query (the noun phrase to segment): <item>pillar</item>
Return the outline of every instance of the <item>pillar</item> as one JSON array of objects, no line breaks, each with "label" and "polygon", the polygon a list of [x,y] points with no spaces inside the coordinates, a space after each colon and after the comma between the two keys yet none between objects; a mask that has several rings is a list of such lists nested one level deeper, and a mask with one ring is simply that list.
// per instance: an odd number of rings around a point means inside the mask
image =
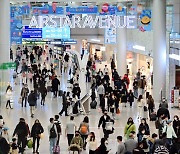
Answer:
[{"label": "pillar", "polygon": [[126,54],[126,46],[127,28],[117,28],[117,52],[116,57],[117,63],[117,67],[116,67],[118,72],[120,76],[125,76],[123,75],[127,73],[127,69]]},{"label": "pillar", "polygon": [[153,75],[154,73],[153,80],[153,96],[155,101],[158,102],[161,100],[161,89],[162,91],[162,96],[164,97],[166,96],[165,92],[166,94],[166,4],[165,0],[153,0],[153,59],[154,57],[153,64]]},{"label": "pillar", "polygon": [[9,0],[0,0],[0,63],[7,62],[9,62],[10,58],[10,4]]}]

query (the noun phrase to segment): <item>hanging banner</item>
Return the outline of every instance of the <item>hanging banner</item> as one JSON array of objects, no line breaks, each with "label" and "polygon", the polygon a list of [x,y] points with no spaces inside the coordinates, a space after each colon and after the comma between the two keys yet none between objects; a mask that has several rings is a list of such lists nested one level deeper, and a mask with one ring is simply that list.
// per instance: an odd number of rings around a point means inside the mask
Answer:
[{"label": "hanging banner", "polygon": [[10,27],[11,29],[11,44],[22,44],[22,20],[13,19],[15,20],[11,19]]},{"label": "hanging banner", "polygon": [[27,5],[23,5],[25,6],[11,6],[10,11],[10,17],[12,18],[16,18],[16,19],[23,15],[29,15],[30,11],[30,7]]},{"label": "hanging banner", "polygon": [[64,8],[62,7],[57,6],[56,3],[52,3],[54,4],[52,6],[46,5],[45,5],[42,7],[33,7],[32,10],[32,14],[35,15],[50,14],[64,14]]},{"label": "hanging banner", "polygon": [[47,39],[52,39],[50,38],[55,39],[70,39],[70,28],[67,26],[63,28],[59,28],[47,27],[42,28],[42,38]]},{"label": "hanging banner", "polygon": [[105,44],[116,44],[116,28],[106,28],[105,31],[105,36],[104,40]]},{"label": "hanging banner", "polygon": [[146,31],[151,31],[152,27],[152,22],[151,21],[152,15],[151,10],[143,10],[141,14],[140,15],[139,30],[143,32]]},{"label": "hanging banner", "polygon": [[66,14],[69,14],[67,15],[72,14],[97,14],[98,12],[98,7],[97,6],[93,7],[84,6],[81,6],[77,7],[66,7]]},{"label": "hanging banner", "polygon": [[29,28],[29,26],[24,26],[22,30],[22,38],[42,38],[42,28]]},{"label": "hanging banner", "polygon": [[99,14],[102,15],[115,15],[117,8],[116,6],[112,6],[107,3],[104,4],[99,6]]}]

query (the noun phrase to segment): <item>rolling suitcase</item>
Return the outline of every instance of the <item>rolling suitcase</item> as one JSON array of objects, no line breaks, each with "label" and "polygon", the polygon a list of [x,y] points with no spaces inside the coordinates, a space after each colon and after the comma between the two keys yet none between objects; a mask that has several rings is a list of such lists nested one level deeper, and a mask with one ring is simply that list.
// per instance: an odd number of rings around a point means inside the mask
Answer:
[{"label": "rolling suitcase", "polygon": [[78,103],[74,103],[76,104],[73,106],[73,114],[78,114]]},{"label": "rolling suitcase", "polygon": [[53,149],[53,154],[60,154],[60,149],[59,145],[56,145]]},{"label": "rolling suitcase", "polygon": [[95,100],[91,102],[90,105],[91,109],[96,109],[97,103],[97,101]]},{"label": "rolling suitcase", "polygon": [[59,90],[59,94],[58,94],[61,98],[63,95],[63,91],[61,90]]},{"label": "rolling suitcase", "polygon": [[148,110],[146,106],[144,106],[144,112],[147,112]]}]

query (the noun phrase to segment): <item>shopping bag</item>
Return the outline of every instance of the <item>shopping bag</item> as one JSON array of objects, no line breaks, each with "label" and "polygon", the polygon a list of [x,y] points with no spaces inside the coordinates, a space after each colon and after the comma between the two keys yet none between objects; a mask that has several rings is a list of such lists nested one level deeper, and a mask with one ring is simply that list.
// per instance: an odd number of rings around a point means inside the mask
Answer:
[{"label": "shopping bag", "polygon": [[116,112],[116,114],[120,114],[120,109],[118,108]]},{"label": "shopping bag", "polygon": [[44,134],[42,133],[40,134],[39,135],[40,139],[43,139],[44,138]]},{"label": "shopping bag", "polygon": [[53,149],[53,154],[60,154],[60,149],[59,145],[56,145]]},{"label": "shopping bag", "polygon": [[21,104],[22,104],[22,97],[19,97],[18,103]]},{"label": "shopping bag", "polygon": [[33,147],[33,143],[32,139],[28,139],[28,140],[27,144],[28,148],[32,148]]}]

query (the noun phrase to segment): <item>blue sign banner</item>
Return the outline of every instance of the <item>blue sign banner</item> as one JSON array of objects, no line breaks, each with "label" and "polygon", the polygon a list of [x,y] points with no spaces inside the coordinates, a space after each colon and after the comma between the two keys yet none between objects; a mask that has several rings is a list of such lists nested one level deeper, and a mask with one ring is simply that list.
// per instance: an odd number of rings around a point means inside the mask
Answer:
[{"label": "blue sign banner", "polygon": [[28,5],[23,5],[25,6],[11,6],[10,10],[11,14],[10,13],[11,18],[18,18],[20,16],[24,15],[28,15],[30,13],[30,9]]},{"label": "blue sign banner", "polygon": [[25,26],[22,31],[22,38],[42,38],[42,28],[29,28],[29,26]]},{"label": "blue sign banner", "polygon": [[102,6],[99,10],[99,14],[102,15],[114,15],[115,14],[117,9],[116,6],[105,6],[107,7]]},{"label": "blue sign banner", "polygon": [[152,22],[151,21],[152,15],[152,11],[150,10],[143,10],[140,16],[139,30],[143,32],[146,31],[151,31],[152,27]]},{"label": "blue sign banner", "polygon": [[115,44],[116,42],[116,28],[109,28],[105,29],[105,39],[104,37],[105,44]]},{"label": "blue sign banner", "polygon": [[98,12],[98,7],[97,6],[93,7],[84,6],[80,6],[78,7],[66,7],[66,14],[97,14]]},{"label": "blue sign banner", "polygon": [[43,28],[42,29],[42,38],[47,39],[52,39],[50,38],[55,39],[70,39],[70,29],[69,27],[59,28],[45,27]]},{"label": "blue sign banner", "polygon": [[62,7],[56,6],[58,7],[54,6],[44,5],[46,6],[40,7],[33,7],[32,9],[33,15],[37,15],[48,14],[64,14],[64,8]]},{"label": "blue sign banner", "polygon": [[11,28],[10,26],[11,30],[11,44],[22,44],[22,20],[18,20],[14,19],[16,20],[11,19],[11,25],[10,23]]}]

